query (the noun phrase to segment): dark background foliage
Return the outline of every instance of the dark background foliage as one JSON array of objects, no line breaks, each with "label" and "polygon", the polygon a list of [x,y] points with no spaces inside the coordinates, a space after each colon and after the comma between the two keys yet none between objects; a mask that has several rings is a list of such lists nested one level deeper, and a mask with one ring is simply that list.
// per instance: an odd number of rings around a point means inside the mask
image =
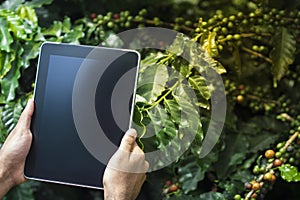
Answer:
[{"label": "dark background foliage", "polygon": [[[296,0],[286,1],[276,0],[272,1],[260,0],[221,0],[211,1],[189,0],[154,0],[150,1],[118,0],[113,1],[103,0],[35,0],[31,1],[15,0],[10,2],[19,2],[11,7],[12,12],[20,13],[19,6],[24,4],[28,13],[25,17],[34,22],[32,11],[26,7],[34,8],[37,15],[38,24],[27,24],[26,20],[16,19],[11,26],[26,23],[25,27],[8,32],[4,31],[10,26],[5,20],[1,22],[2,37],[7,37],[10,44],[1,46],[1,83],[1,127],[0,141],[3,142],[8,133],[13,128],[26,101],[32,94],[39,45],[44,41],[53,41],[97,45],[111,35],[120,31],[143,26],[155,26],[171,28],[183,32],[192,38],[201,38],[197,40],[205,50],[210,52],[213,59],[206,62],[213,62],[224,80],[228,103],[225,127],[218,143],[211,153],[203,159],[197,159],[197,142],[175,163],[165,169],[149,174],[139,199],[232,199],[237,194],[247,194],[250,190],[245,188],[245,185],[265,173],[264,167],[271,161],[264,158],[265,149],[281,150],[277,146],[287,140],[291,134],[299,131],[300,110],[298,92],[300,88],[299,43],[300,33],[299,12],[300,2]],[[101,191],[30,181],[14,189],[7,195],[6,199],[102,199],[103,195]],[[271,169],[275,171],[277,179],[275,184],[267,182],[258,194],[257,198],[272,199],[299,199],[299,183],[288,183],[277,168]],[[199,103],[201,111],[199,122],[204,127],[199,134],[201,138],[207,128],[209,116],[209,98],[205,99],[201,92],[208,89],[196,78],[195,70],[191,70],[189,86],[199,93]],[[284,154],[286,163],[299,167],[299,139],[291,145],[292,150]],[[150,69],[153,63],[160,62],[160,57],[143,51],[144,65]],[[184,61],[167,59],[164,64],[180,70],[185,66]],[[143,109],[149,105],[143,101],[138,107],[138,113],[146,119],[148,115]],[[167,143],[169,139],[162,134],[157,136],[156,143],[161,144]],[[189,47],[185,44],[172,47],[178,50]],[[177,189],[171,192],[169,182],[176,185]],[[140,81],[150,74],[140,73]],[[171,94],[168,100],[175,100],[177,95]],[[165,133],[172,133],[172,127],[167,127]],[[1,14],[1,19],[15,14]],[[128,26],[122,21],[123,13],[126,22],[131,21]],[[257,166],[261,167],[259,173],[253,169]],[[150,70],[155,77],[159,72]],[[164,58],[171,55],[163,51]],[[167,91],[160,91],[161,96]],[[167,74],[161,74],[167,79]],[[142,96],[146,94],[137,92]],[[158,94],[157,99],[162,98]]]}]

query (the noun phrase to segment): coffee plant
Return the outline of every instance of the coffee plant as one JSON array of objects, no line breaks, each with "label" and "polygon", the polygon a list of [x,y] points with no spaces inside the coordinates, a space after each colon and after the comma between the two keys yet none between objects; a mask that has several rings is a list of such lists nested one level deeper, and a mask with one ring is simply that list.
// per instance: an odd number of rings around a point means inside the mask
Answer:
[{"label": "coffee plant", "polygon": [[[134,115],[135,127],[139,133],[138,144],[147,152],[166,149],[169,144],[174,148],[155,160],[157,167],[164,165],[168,158],[175,156],[177,160],[157,173],[150,173],[148,183],[156,185],[157,199],[274,199],[271,195],[272,188],[284,182],[291,184],[300,180],[299,164],[300,154],[300,108],[299,103],[300,75],[299,50],[300,28],[300,3],[293,1],[288,2],[255,0],[235,1],[231,0],[203,1],[192,0],[182,1],[170,1],[166,7],[172,10],[169,19],[165,13],[154,13],[153,6],[145,4],[143,9],[136,11],[127,10],[101,13],[86,12],[86,16],[76,20],[66,17],[62,20],[55,21],[45,28],[38,23],[41,16],[36,14],[51,4],[52,0],[29,1],[19,0],[11,0],[3,2],[0,8],[0,90],[1,115],[0,126],[0,142],[3,142],[16,123],[28,98],[32,97],[39,47],[43,41],[50,41],[116,47],[125,47],[122,38],[118,37],[118,33],[134,28],[151,27],[160,27],[172,29],[180,32],[173,41],[164,51],[153,49],[140,49],[142,56]],[[210,153],[203,158],[198,157],[211,119],[212,96],[222,89],[222,85],[212,85],[211,71],[222,76],[227,99],[217,99],[227,103],[226,120],[219,140]],[[39,191],[46,186],[35,182],[27,182],[8,194],[6,199],[16,199],[21,196],[25,199],[39,198]],[[159,46],[166,46],[163,41],[154,41],[146,35],[139,41],[132,41],[131,46],[135,43],[152,42]],[[293,196],[287,192],[282,191],[286,199],[297,199],[297,194]],[[98,198],[95,192],[91,191],[88,198]],[[196,136],[191,144],[188,140],[191,134]],[[180,156],[177,152],[189,148]],[[195,94],[195,98],[191,98],[191,93]]]}]

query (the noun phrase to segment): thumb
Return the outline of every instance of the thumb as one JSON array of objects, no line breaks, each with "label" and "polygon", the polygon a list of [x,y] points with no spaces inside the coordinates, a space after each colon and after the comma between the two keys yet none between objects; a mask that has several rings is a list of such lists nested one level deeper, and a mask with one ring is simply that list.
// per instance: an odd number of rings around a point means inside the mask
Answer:
[{"label": "thumb", "polygon": [[137,133],[135,129],[129,129],[125,134],[122,139],[119,149],[120,149],[127,152],[132,152],[134,148],[136,143],[135,142],[137,135]]},{"label": "thumb", "polygon": [[25,108],[22,113],[18,122],[18,124],[28,129],[30,128],[31,120],[34,110],[34,101],[31,99],[29,99]]}]

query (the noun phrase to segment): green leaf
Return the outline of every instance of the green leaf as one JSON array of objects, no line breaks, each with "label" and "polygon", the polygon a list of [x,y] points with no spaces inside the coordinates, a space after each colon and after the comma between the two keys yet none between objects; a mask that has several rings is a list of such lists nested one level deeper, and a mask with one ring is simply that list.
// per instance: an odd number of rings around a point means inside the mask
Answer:
[{"label": "green leaf", "polygon": [[178,56],[182,54],[185,48],[184,49],[186,41],[191,40],[188,37],[181,33],[178,33],[176,36],[176,37],[173,43],[168,47],[167,51]]},{"label": "green leaf", "polygon": [[279,167],[279,169],[281,173],[281,177],[285,180],[289,182],[296,182],[300,181],[300,172],[299,172],[297,167],[289,165],[283,165]]},{"label": "green leaf", "polygon": [[220,152],[220,154],[218,162],[216,163],[215,164],[217,175],[220,178],[224,178],[230,174],[235,168],[238,165],[242,163],[245,158],[248,151],[249,143],[247,139],[243,134],[242,132],[238,133],[231,133],[230,135],[227,133],[225,142],[226,146],[224,151]]},{"label": "green leaf", "polygon": [[162,92],[166,90],[166,84],[168,80],[169,75],[168,74],[168,70],[166,66],[165,65],[161,65],[155,64],[157,65],[152,65],[145,68],[145,70],[140,72],[140,74],[138,84],[137,94],[138,94],[143,97],[150,103],[152,103],[157,100],[158,96],[159,96],[163,93]]},{"label": "green leaf", "polygon": [[217,60],[209,56],[203,56],[202,59],[209,64],[205,67],[208,67],[213,69],[219,74],[223,74],[227,72],[223,65]]},{"label": "green leaf", "polygon": [[[1,144],[4,143],[5,140],[8,134],[7,128],[5,127],[1,119],[0,122],[0,147],[1,149]],[[2,114],[2,108],[0,111]]]},{"label": "green leaf", "polygon": [[132,128],[136,129],[136,130],[139,135],[140,138],[143,133],[146,127],[145,126],[143,123],[143,121],[144,117],[142,112],[138,106],[136,105],[134,105],[133,116],[133,122],[131,126],[132,126]]},{"label": "green leaf", "polygon": [[12,67],[12,62],[13,62],[15,58],[15,54],[14,52],[10,53],[7,53],[2,51],[0,54],[0,80],[4,78],[11,69]]},{"label": "green leaf", "polygon": [[[7,20],[3,18],[0,15],[0,50],[2,51],[9,52],[11,51],[10,47],[11,43],[12,45],[13,39],[9,32],[8,27]],[[3,65],[0,66],[1,68]]]},{"label": "green leaf", "polygon": [[172,120],[173,121],[178,124],[180,123],[181,117],[181,108],[177,101],[174,99],[165,99],[164,101],[164,105],[166,109],[170,115]]},{"label": "green leaf", "polygon": [[199,196],[199,200],[226,200],[226,199],[222,193],[216,192],[209,192],[202,194]]},{"label": "green leaf", "polygon": [[39,41],[40,42],[27,42],[23,45],[24,51],[22,55],[22,58],[24,62],[23,68],[27,69],[30,65],[30,60],[35,59],[38,57],[41,44],[43,43]]},{"label": "green leaf", "polygon": [[15,44],[14,42],[13,48],[18,54],[12,64],[12,67],[10,71],[6,74],[4,78],[0,79],[1,87],[1,93],[6,97],[6,101],[11,101],[15,99],[15,91],[19,86],[18,80],[20,77],[20,69],[24,63],[21,57],[23,50],[21,46],[21,45],[16,42]]},{"label": "green leaf", "polygon": [[[80,44],[79,39],[84,37],[84,33],[82,31],[82,26],[77,26],[75,27],[74,27],[68,32],[64,35],[63,42],[72,43]],[[64,25],[62,27],[63,30],[66,29]]]},{"label": "green leaf", "polygon": [[[159,106],[155,106],[152,110],[148,111],[148,114],[151,120],[151,124],[153,124],[153,128],[154,134],[151,135],[153,135],[157,134],[164,128],[166,120],[168,120],[168,116],[166,111],[162,108]],[[147,128],[149,131],[148,125]]]},{"label": "green leaf", "polygon": [[234,183],[234,187],[240,191],[244,189],[245,185],[245,183],[250,182],[253,178],[253,174],[250,172],[249,167],[248,168],[244,168],[244,170],[238,169],[240,170],[238,170],[231,176],[230,177],[232,183]]},{"label": "green leaf", "polygon": [[133,121],[138,125],[142,125],[143,116],[142,113],[137,105],[135,105],[134,108],[133,117]]},{"label": "green leaf", "polygon": [[101,44],[104,46],[116,48],[121,48],[124,44],[122,40],[115,32],[111,31],[107,31],[105,34],[105,39]]},{"label": "green leaf", "polygon": [[179,182],[182,183],[182,188],[185,194],[187,194],[192,191],[196,191],[199,182],[203,180],[205,176],[204,177],[205,173],[211,169],[211,165],[218,160],[218,152],[214,150],[214,151],[210,152],[205,158],[201,159],[197,159],[198,154],[189,156],[190,157],[185,157],[182,162],[179,162],[178,167]]},{"label": "green leaf", "polygon": [[179,78],[180,79],[184,79],[188,77],[194,72],[191,71],[195,68],[186,61],[177,57],[171,64],[172,64],[172,68],[176,70],[175,71],[171,71],[170,76],[170,80],[175,79],[175,80]]},{"label": "green leaf", "polygon": [[281,79],[286,73],[288,69],[289,65],[293,63],[295,58],[296,42],[296,40],[292,34],[284,27],[283,27],[278,31],[275,33],[273,40],[273,49],[270,54],[273,63],[272,67],[272,71],[275,83]]},{"label": "green leaf", "polygon": [[186,54],[188,54],[187,60],[188,59],[190,65],[194,67],[198,72],[199,73],[203,73],[208,64],[203,58],[208,55],[205,55],[205,51],[201,48],[199,44],[192,40],[188,40],[187,42],[186,40],[186,47],[185,45],[186,50]]},{"label": "green leaf", "polygon": [[46,41],[46,40],[42,32],[41,33],[41,29],[42,28],[38,27],[35,34],[33,39],[35,40],[33,41],[39,41],[43,42]]},{"label": "green leaf", "polygon": [[198,75],[194,75],[196,76],[189,77],[188,81],[193,88],[198,92],[199,92],[204,99],[209,100],[211,96],[211,93],[207,84],[206,83],[206,79],[203,77]]},{"label": "green leaf", "polygon": [[26,19],[32,22],[37,25],[38,21],[38,19],[34,9],[30,7],[23,5],[22,5],[17,9],[16,13],[20,16],[21,19]]},{"label": "green leaf", "polygon": [[189,86],[182,83],[178,85],[173,94],[174,98],[180,107],[180,111],[181,111],[180,115],[179,132],[181,140],[181,144],[182,148],[186,148],[187,149],[191,146],[192,142],[196,140],[199,145],[201,145],[200,143],[202,142],[203,138],[203,134],[202,125],[200,120],[199,109],[197,105],[196,106],[197,101],[197,97],[195,96],[194,92]]},{"label": "green leaf", "polygon": [[160,52],[156,52],[158,53],[151,53],[143,59],[141,60],[141,64],[139,70],[140,73],[143,73],[149,66],[156,65],[158,62],[160,60],[167,57],[167,55]]},{"label": "green leaf", "polygon": [[178,103],[181,108],[181,120],[180,127],[182,128],[186,128],[191,129],[195,131],[197,131],[198,125],[201,124],[199,117],[198,109],[195,103],[197,100],[195,95],[193,96],[194,91],[187,86],[188,85],[183,84],[179,84],[175,91],[173,95],[175,99]]},{"label": "green leaf", "polygon": [[5,17],[7,20],[7,24],[6,28],[13,33],[13,36],[17,38],[22,40],[26,40],[30,39],[30,35],[29,34],[28,36],[26,31],[29,31],[30,34],[31,32],[32,31],[24,26],[30,26],[29,24],[24,22],[17,14],[8,10],[0,10],[0,17]]},{"label": "green leaf", "polygon": [[238,129],[243,131],[244,137],[246,137],[250,144],[248,152],[252,152],[253,153],[264,150],[266,147],[271,145],[276,142],[279,138],[281,134],[275,134],[277,133],[286,130],[285,126],[279,122],[273,119],[273,117],[267,116],[255,116],[248,119],[248,120],[244,122],[240,122],[238,125]]},{"label": "green leaf", "polygon": [[4,126],[6,127],[8,132],[11,132],[17,123],[19,119],[23,109],[20,98],[17,102],[12,102],[5,105],[2,111],[1,116],[2,114],[1,119],[2,121]]},{"label": "green leaf", "polygon": [[[63,22],[62,23],[62,30],[64,33],[68,33],[71,29],[72,28],[71,25],[72,25],[71,23],[71,19],[69,17],[65,17]],[[82,25],[78,25],[80,26],[76,26],[75,29],[79,29],[76,27],[80,27],[80,29],[82,29]]]},{"label": "green leaf", "polygon": [[25,2],[25,0],[5,0],[7,1],[3,2],[0,8],[2,8],[13,11],[17,9],[18,7],[19,6]]},{"label": "green leaf", "polygon": [[31,183],[30,182],[26,182],[16,187],[9,191],[9,193],[5,196],[4,200],[34,200],[34,198],[33,191],[31,187]]},{"label": "green leaf", "polygon": [[54,0],[33,0],[25,3],[27,4],[25,5],[35,8],[43,7],[42,6],[51,4],[53,1]]},{"label": "green leaf", "polygon": [[62,28],[63,28],[62,22],[58,21],[54,21],[52,26],[47,29],[43,30],[44,31],[42,33],[46,36],[53,36],[60,37],[62,32]]},{"label": "green leaf", "polygon": [[148,111],[148,115],[151,119],[151,123],[147,125],[147,134],[150,135],[156,135],[159,150],[161,148],[162,148],[170,143],[170,139],[171,141],[178,133],[174,124],[170,119],[170,118],[167,113],[166,110],[159,106],[155,106],[152,110]]},{"label": "green leaf", "polygon": [[253,152],[254,153],[263,150],[267,147],[274,143],[278,140],[280,135],[279,134],[275,134],[271,132],[269,132],[263,131],[265,132],[261,132],[261,134],[257,135],[254,137],[252,137],[249,139],[251,148],[250,147],[249,152]]},{"label": "green leaf", "polygon": [[180,176],[179,181],[182,185],[182,188],[185,194],[187,194],[191,191],[192,191],[196,190],[198,183],[204,179],[205,171],[206,173],[207,168],[203,168],[203,167],[198,165],[198,164],[195,159],[194,161],[189,162],[185,165],[179,168],[178,170],[179,176]]}]

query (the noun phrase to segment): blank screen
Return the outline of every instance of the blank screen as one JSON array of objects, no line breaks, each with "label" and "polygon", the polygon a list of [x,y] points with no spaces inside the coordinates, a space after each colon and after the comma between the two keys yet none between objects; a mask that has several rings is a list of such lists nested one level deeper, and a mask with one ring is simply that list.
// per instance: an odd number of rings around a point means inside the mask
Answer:
[{"label": "blank screen", "polygon": [[[95,100],[95,109],[98,121],[108,139],[118,146],[125,129],[129,127],[130,117],[122,119],[127,127],[120,127],[115,120],[111,110],[111,99],[113,91],[123,74],[134,68],[137,70],[138,60],[137,54],[133,53],[127,53],[123,55],[115,55],[116,59],[108,65],[101,61],[106,58],[101,57],[101,51],[98,58],[97,59],[59,55],[49,53],[40,59],[40,64],[37,79],[37,87],[35,93],[35,111],[32,124],[33,140],[32,146],[25,166],[25,175],[30,178],[84,186],[102,188],[102,178],[105,167],[105,163],[98,161],[88,150],[83,144],[78,134],[74,121],[72,107],[74,84],[81,67],[88,67],[96,70],[100,70],[102,75],[99,79],[94,98]],[[125,90],[133,94],[136,76],[132,76],[125,85]],[[131,109],[131,102],[123,102],[120,96],[120,103],[128,107],[128,113]],[[101,141],[99,141],[99,151],[104,151],[101,147]],[[83,81],[88,81],[88,78]]]}]

